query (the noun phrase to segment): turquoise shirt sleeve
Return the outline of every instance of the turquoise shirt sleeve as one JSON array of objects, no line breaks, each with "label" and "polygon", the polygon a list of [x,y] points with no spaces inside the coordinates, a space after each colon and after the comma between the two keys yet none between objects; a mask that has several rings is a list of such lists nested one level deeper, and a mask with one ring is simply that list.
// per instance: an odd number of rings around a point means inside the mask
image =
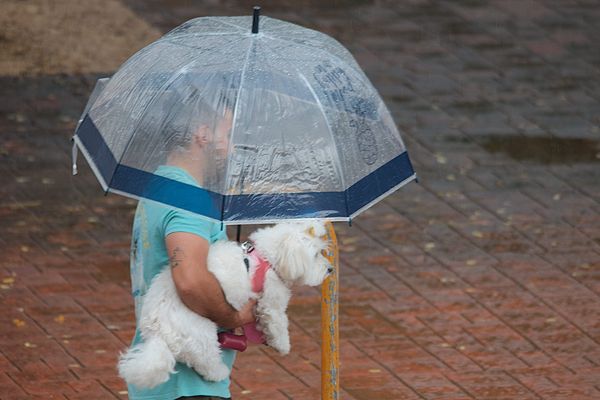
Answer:
[{"label": "turquoise shirt sleeve", "polygon": [[165,219],[164,220],[164,235],[165,237],[171,233],[178,232],[182,232],[191,233],[199,236],[211,243],[212,241],[212,234],[214,223],[188,212],[173,209],[168,211]]}]

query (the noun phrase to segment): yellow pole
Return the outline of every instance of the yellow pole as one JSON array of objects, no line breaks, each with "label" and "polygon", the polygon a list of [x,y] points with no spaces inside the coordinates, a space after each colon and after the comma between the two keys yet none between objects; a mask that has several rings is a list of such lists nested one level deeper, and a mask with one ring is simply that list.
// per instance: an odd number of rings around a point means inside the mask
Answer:
[{"label": "yellow pole", "polygon": [[333,226],[332,222],[327,222],[326,226],[327,232],[327,238],[330,242],[327,257],[333,267],[333,271],[326,279],[322,285],[321,318],[321,334],[322,340],[321,351],[322,355],[321,370],[321,400],[339,400],[339,338],[338,305],[339,253],[336,235]]}]

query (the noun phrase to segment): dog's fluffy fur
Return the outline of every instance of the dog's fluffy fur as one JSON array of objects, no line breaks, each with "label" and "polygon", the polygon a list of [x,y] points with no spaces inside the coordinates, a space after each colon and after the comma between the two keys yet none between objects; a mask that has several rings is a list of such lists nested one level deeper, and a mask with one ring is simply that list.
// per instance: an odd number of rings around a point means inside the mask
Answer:
[{"label": "dog's fluffy fur", "polygon": [[[163,271],[155,277],[144,299],[139,323],[143,342],[131,348],[121,356],[118,367],[120,376],[129,383],[141,388],[151,388],[167,381],[177,362],[185,363],[207,380],[219,381],[228,377],[230,372],[227,366],[222,362],[215,323],[191,311],[181,302],[173,282],[170,267],[165,267]],[[250,236],[255,247],[272,266],[266,273],[263,292],[259,294],[256,310],[259,329],[263,331],[268,345],[282,354],[290,353],[290,344],[286,311],[291,294],[290,287],[295,283],[313,286],[321,284],[331,267],[322,252],[328,245],[321,238],[326,232],[323,223],[281,223],[271,227],[259,229]],[[258,296],[252,291],[251,280],[243,260],[243,251],[236,242],[222,241],[211,245],[208,257],[208,268],[219,281],[227,300],[237,311],[249,300]]]}]

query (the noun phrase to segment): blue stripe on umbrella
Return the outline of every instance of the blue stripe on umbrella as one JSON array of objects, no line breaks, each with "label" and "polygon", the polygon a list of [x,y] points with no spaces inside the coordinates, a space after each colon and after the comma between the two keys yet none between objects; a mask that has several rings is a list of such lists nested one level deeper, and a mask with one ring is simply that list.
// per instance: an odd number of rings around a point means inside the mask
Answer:
[{"label": "blue stripe on umbrella", "polygon": [[415,174],[407,152],[404,152],[380,167],[351,186],[346,190],[349,216],[353,214],[357,211]]},{"label": "blue stripe on umbrella", "polygon": [[139,197],[145,198],[203,215],[213,219],[220,220],[223,195],[201,188],[141,170],[123,165],[119,165],[115,172],[112,182],[111,188],[135,195]]},{"label": "blue stripe on umbrella", "polygon": [[[319,192],[234,195],[224,195],[118,163],[90,117],[87,114],[76,133],[103,178],[110,188],[193,212],[217,220],[229,221],[244,220],[299,218],[331,218],[348,217],[415,174],[406,151],[354,184],[344,192]],[[221,212],[223,205],[226,212]]]},{"label": "blue stripe on umbrella", "polygon": [[346,217],[346,210],[344,196],[344,192],[307,192],[302,193],[257,194],[251,195],[227,195],[225,201],[225,221],[268,219],[299,218],[323,218]]}]

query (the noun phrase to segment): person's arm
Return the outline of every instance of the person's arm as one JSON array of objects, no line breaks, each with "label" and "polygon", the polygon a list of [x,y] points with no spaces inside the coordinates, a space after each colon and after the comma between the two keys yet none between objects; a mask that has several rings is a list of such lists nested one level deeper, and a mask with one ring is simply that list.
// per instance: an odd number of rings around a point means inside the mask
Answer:
[{"label": "person's arm", "polygon": [[167,235],[165,241],[170,261],[173,279],[178,293],[183,303],[192,311],[211,320],[221,327],[228,329],[232,329],[254,321],[253,308],[256,302],[250,301],[238,312],[232,306],[228,304],[218,281],[215,277],[207,268],[207,260],[209,244],[205,239],[195,234],[184,232],[175,232]]}]

